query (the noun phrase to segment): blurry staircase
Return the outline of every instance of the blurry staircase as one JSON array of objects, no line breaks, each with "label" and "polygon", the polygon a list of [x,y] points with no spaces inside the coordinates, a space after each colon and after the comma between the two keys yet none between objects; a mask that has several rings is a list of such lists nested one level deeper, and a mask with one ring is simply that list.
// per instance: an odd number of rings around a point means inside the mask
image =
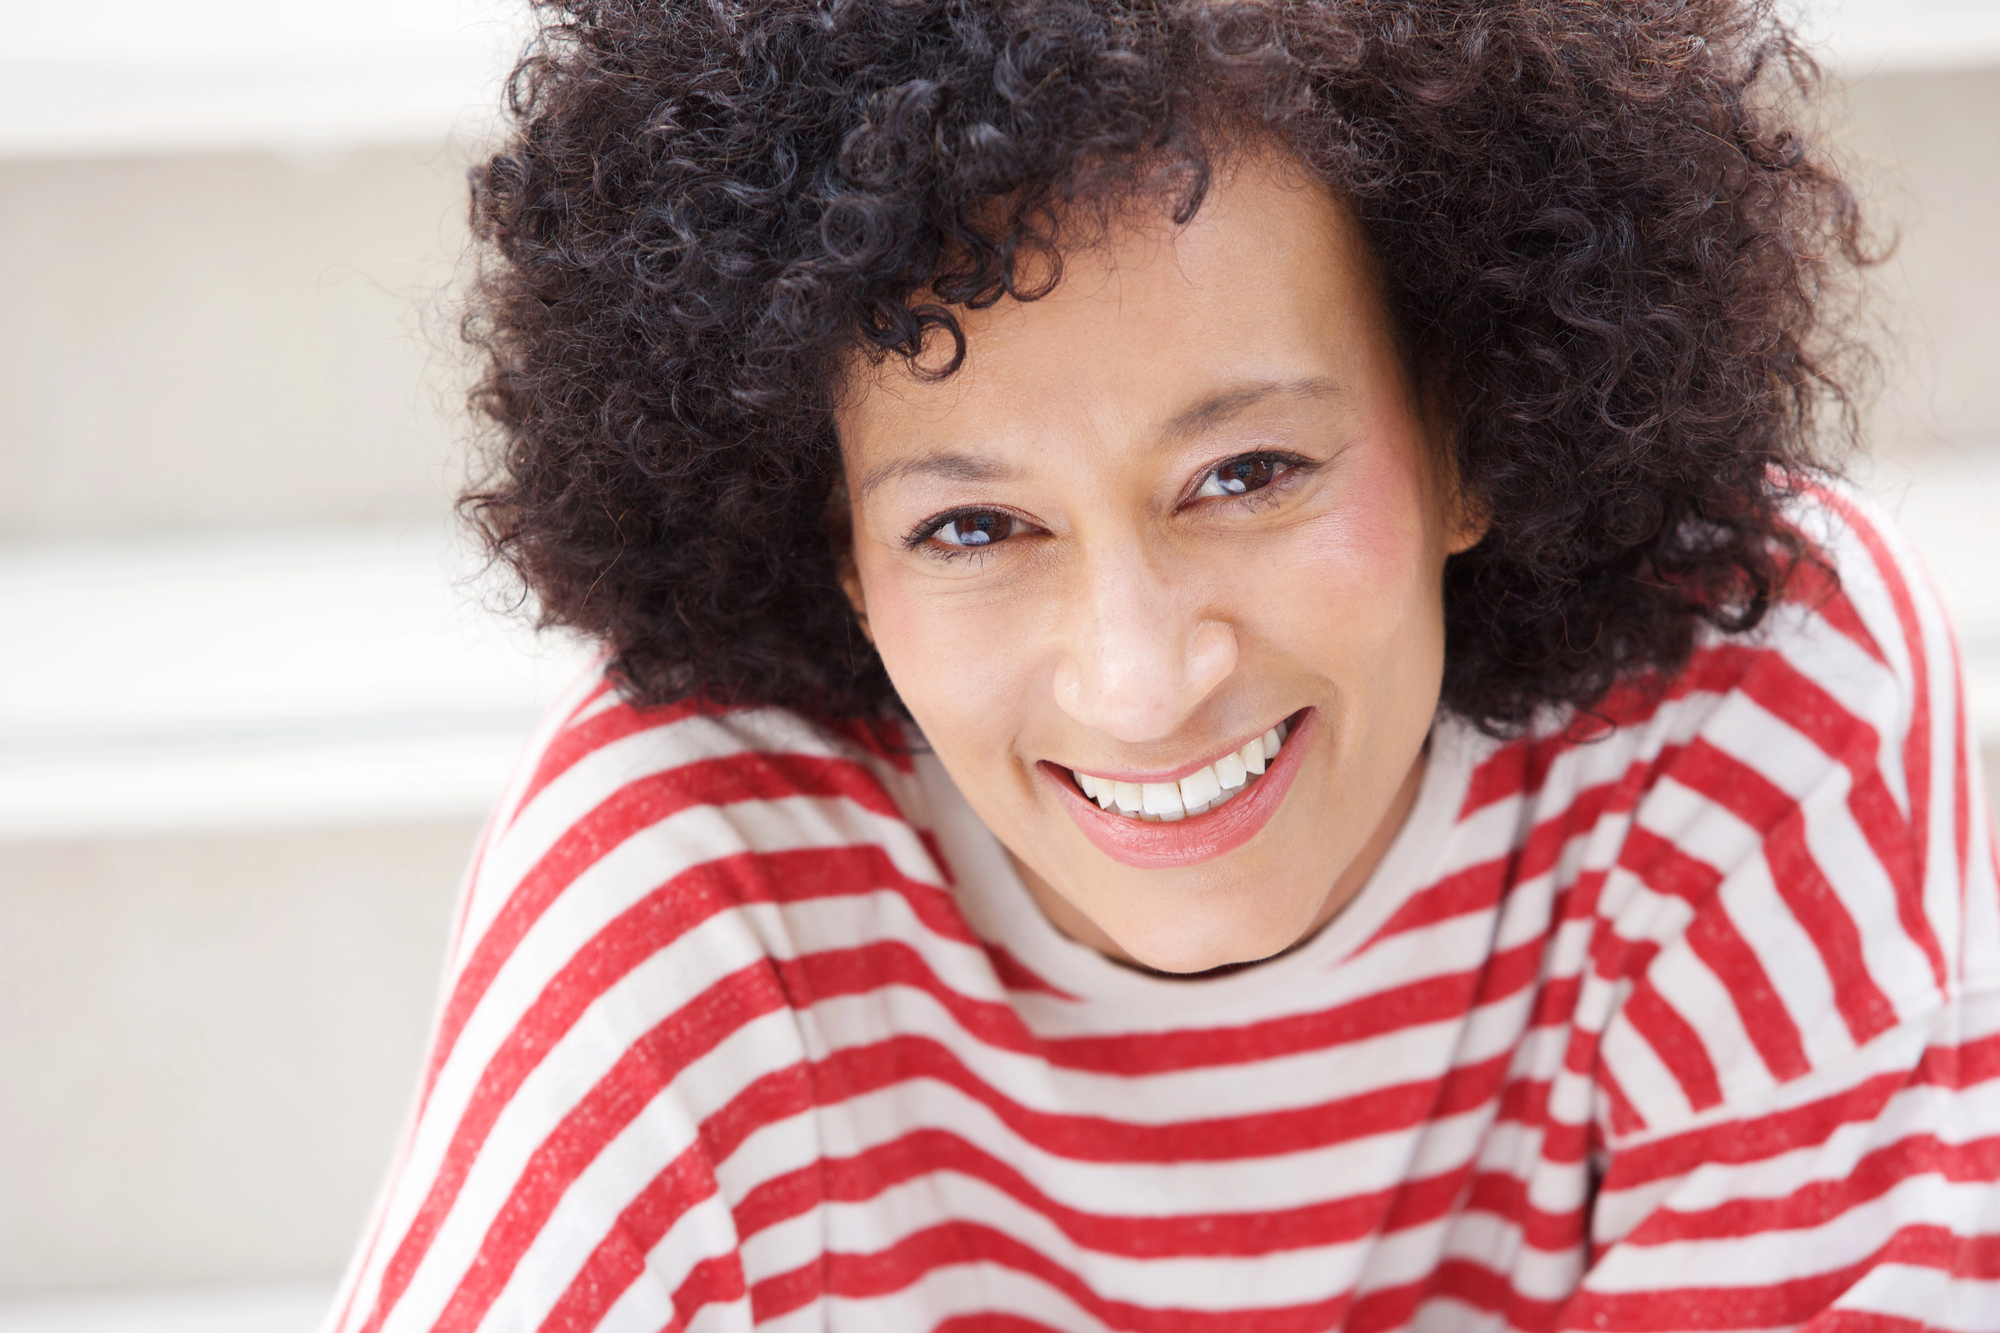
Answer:
[{"label": "blurry staircase", "polygon": [[0,1120],[0,1333],[305,1333],[316,1325],[377,1187],[417,1075],[456,884],[483,816],[541,709],[585,661],[575,644],[541,640],[489,605],[507,596],[450,523],[462,438],[449,292],[463,249],[463,174],[520,25],[520,5],[433,0],[280,6],[115,0],[106,7],[40,7],[0,31],[0,563]]}]

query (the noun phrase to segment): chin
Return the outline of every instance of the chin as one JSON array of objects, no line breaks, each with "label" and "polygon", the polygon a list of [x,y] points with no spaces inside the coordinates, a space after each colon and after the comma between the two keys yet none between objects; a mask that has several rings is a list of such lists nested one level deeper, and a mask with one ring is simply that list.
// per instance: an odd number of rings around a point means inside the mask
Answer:
[{"label": "chin", "polygon": [[1185,975],[1197,974],[1219,968],[1256,962],[1283,952],[1299,941],[1303,932],[1250,928],[1240,925],[1200,921],[1162,929],[1163,923],[1152,923],[1154,928],[1133,933],[1132,939],[1115,934],[1112,939],[1139,965],[1158,972]]}]

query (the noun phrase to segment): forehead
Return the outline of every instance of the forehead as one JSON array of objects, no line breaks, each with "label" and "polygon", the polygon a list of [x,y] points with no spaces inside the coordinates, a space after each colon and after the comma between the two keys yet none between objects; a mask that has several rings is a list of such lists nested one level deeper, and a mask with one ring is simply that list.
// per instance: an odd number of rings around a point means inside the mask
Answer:
[{"label": "forehead", "polygon": [[[1329,190],[1281,161],[1254,157],[1225,164],[1197,217],[1180,229],[1155,210],[1137,205],[1096,244],[1065,255],[1062,281],[1041,300],[954,311],[966,336],[966,356],[958,372],[928,379],[896,357],[857,370],[835,415],[850,474],[894,471],[898,456],[971,446],[988,469],[1002,465],[997,456],[1055,438],[1097,437],[1107,433],[1169,435],[1200,407],[1271,386],[1335,387],[1347,393],[1402,374],[1373,262],[1360,226]],[[1311,399],[1311,393],[1265,393],[1274,406]]]}]

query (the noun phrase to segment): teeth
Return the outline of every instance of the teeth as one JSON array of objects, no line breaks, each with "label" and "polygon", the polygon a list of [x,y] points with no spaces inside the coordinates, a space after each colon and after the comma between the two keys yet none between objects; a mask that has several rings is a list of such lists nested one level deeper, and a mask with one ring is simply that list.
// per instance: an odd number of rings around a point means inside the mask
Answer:
[{"label": "teeth", "polygon": [[1212,766],[1206,766],[1180,780],[1179,787],[1182,803],[1190,813],[1195,813],[1197,805],[1205,810],[1209,803],[1222,794],[1218,775]]},{"label": "teeth", "polygon": [[1174,821],[1183,818],[1186,813],[1178,785],[1172,783],[1142,783],[1143,809],[1145,813],[1167,821]]},{"label": "teeth", "polygon": [[1244,745],[1242,749],[1190,774],[1175,783],[1132,783],[1097,777],[1075,770],[1072,774],[1080,789],[1104,809],[1148,822],[1171,822],[1214,809],[1247,788],[1251,778],[1265,773],[1268,761],[1277,756],[1288,734],[1288,728],[1282,723]]}]

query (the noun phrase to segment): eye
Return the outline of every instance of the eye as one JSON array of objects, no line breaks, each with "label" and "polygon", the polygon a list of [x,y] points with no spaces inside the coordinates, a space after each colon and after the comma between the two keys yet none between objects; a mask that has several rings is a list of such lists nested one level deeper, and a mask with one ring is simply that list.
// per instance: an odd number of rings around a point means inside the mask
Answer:
[{"label": "eye", "polygon": [[1263,489],[1279,478],[1287,467],[1285,460],[1269,454],[1253,454],[1230,459],[1210,470],[1204,477],[1193,498],[1239,496]]},{"label": "eye", "polygon": [[965,512],[951,516],[929,534],[934,539],[947,546],[959,548],[976,548],[996,544],[1015,534],[1020,526],[1019,520],[1003,512],[982,510]]}]

